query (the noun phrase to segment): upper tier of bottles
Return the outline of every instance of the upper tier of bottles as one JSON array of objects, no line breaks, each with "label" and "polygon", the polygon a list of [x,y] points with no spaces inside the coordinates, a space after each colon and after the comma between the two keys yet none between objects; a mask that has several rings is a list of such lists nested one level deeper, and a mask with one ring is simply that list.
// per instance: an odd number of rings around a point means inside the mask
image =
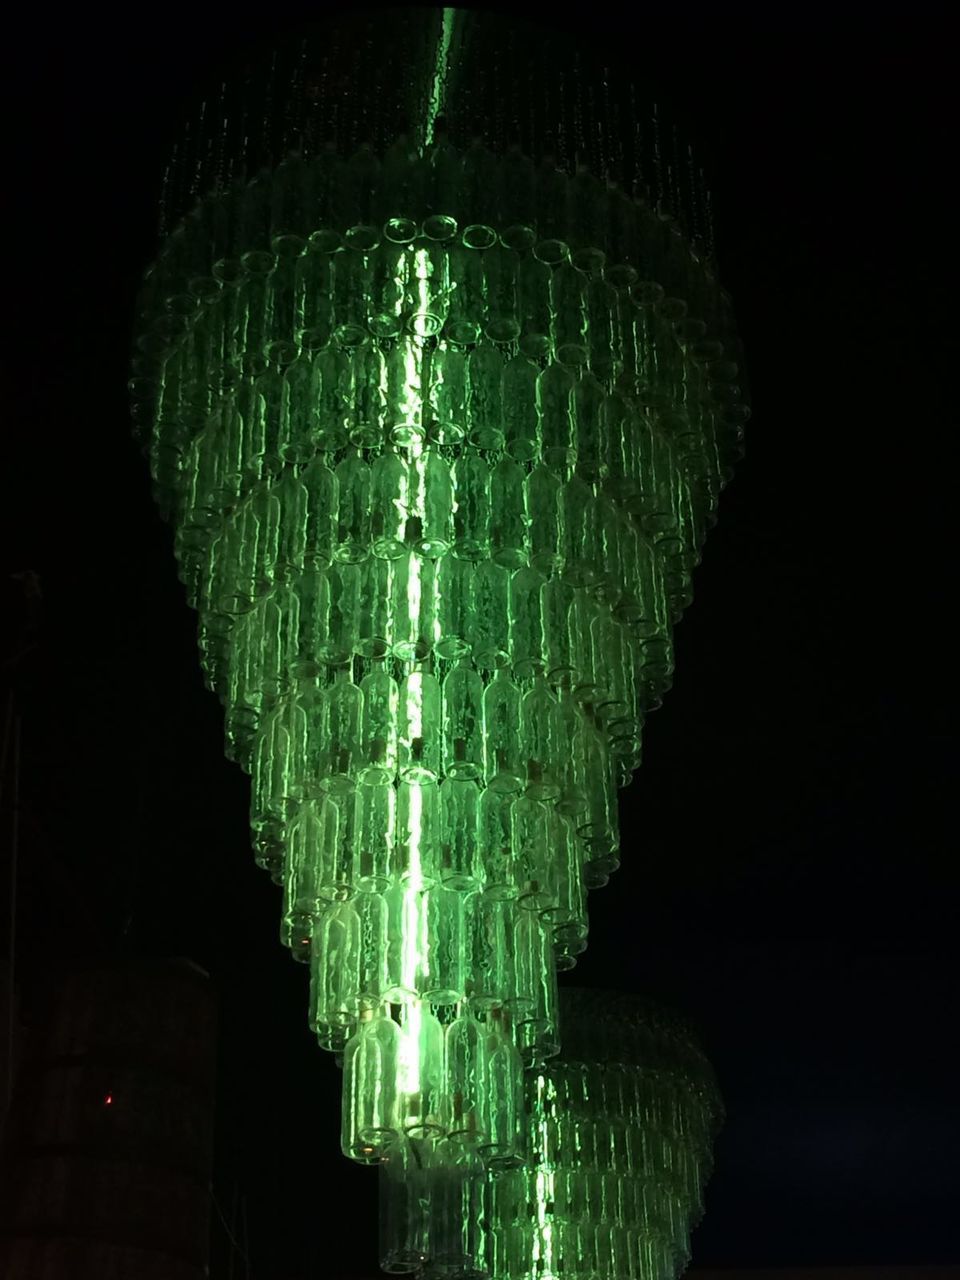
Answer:
[{"label": "upper tier of bottles", "polygon": [[523,153],[539,168],[571,174],[588,167],[606,185],[613,185],[675,219],[701,255],[712,253],[712,198],[691,150],[662,104],[654,104],[637,77],[642,63],[635,50],[613,48],[602,26],[579,25],[571,37],[556,27],[523,23],[515,14],[407,7],[396,9],[342,11],[262,53],[262,32],[257,51],[236,66],[224,65],[203,102],[184,121],[164,174],[159,213],[163,235],[201,198],[236,185],[295,154],[309,160],[332,156],[345,163],[358,154],[416,156],[450,174],[449,155],[470,154],[469,170],[485,177],[486,157]]},{"label": "upper tier of bottles", "polygon": [[[696,253],[675,222],[582,169],[570,177],[547,162],[536,165],[516,148],[500,159],[477,142],[463,153],[443,144],[422,157],[402,138],[381,157],[365,146],[346,161],[330,151],[308,161],[297,155],[284,159],[278,167],[202,200],[172,231],[164,243],[154,272],[180,290],[194,279],[210,275],[213,262],[232,264],[250,252],[288,254],[312,241],[315,249],[350,228],[383,229],[394,243],[407,243],[421,226],[429,240],[449,241],[455,226],[478,229],[465,237],[472,248],[491,247],[481,228],[498,227],[508,247],[516,251],[558,238],[577,250],[601,248],[611,264],[632,265],[642,279],[657,278],[672,295],[683,297],[708,324],[724,307],[711,265]],[[360,249],[364,233],[357,231],[347,241]]]},{"label": "upper tier of bottles", "polygon": [[[720,289],[711,264],[696,251],[675,222],[581,169],[570,177],[548,163],[537,165],[516,150],[499,159],[478,144],[462,153],[444,145],[420,156],[401,138],[382,157],[363,147],[347,161],[330,152],[308,161],[298,156],[287,157],[277,168],[200,201],[166,238],[145,282],[140,310],[158,345],[177,332],[176,308],[168,307],[170,298],[210,299],[221,285],[272,269],[278,259],[351,250],[362,257],[382,245],[385,252],[411,244],[428,249],[465,247],[479,254],[498,245],[553,267],[568,257],[619,290],[656,280],[668,296],[683,300],[689,314],[737,361],[738,345],[728,297]],[[158,323],[168,308],[167,329]]]}]

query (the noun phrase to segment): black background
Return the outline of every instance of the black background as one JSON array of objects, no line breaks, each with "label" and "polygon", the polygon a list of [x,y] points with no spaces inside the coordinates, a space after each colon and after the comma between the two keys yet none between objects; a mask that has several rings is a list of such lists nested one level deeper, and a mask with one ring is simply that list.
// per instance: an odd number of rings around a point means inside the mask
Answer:
[{"label": "black background", "polygon": [[[555,12],[527,10],[608,49],[611,63],[645,75],[685,120],[714,187],[721,275],[737,303],[755,402],[746,458],[726,494],[696,581],[696,600],[678,630],[676,686],[646,731],[644,768],[622,801],[623,867],[609,888],[591,897],[591,945],[573,976],[579,983],[648,990],[693,1016],[719,1074],[730,1113],[694,1254],[700,1265],[956,1263],[957,1048],[955,819],[952,789],[954,400],[955,210],[947,198],[953,141],[950,40],[935,11],[916,7],[893,18],[812,7],[780,14],[690,9],[653,15],[589,5]],[[39,573],[45,611],[37,645],[18,666],[25,739],[19,966],[28,975],[94,949],[188,955],[212,971],[222,1001],[216,1198],[247,1251],[254,1280],[375,1274],[375,1176],[338,1155],[337,1070],[305,1029],[306,977],[277,944],[277,893],[253,866],[246,840],[246,779],[221,756],[219,706],[202,688],[192,626],[126,416],[125,383],[134,288],[152,249],[159,180],[176,113],[224,53],[289,32],[307,13],[238,6],[130,10],[117,15],[28,13],[10,46],[14,153],[6,170],[19,216],[4,248],[8,368],[4,394],[9,568]]]}]

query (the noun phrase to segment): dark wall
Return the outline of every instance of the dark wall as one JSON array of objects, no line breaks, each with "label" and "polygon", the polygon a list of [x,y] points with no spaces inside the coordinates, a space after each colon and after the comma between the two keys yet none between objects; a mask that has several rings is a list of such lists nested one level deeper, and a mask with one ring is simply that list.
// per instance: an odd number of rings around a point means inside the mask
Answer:
[{"label": "dark wall", "polygon": [[148,1280],[200,1280],[208,1265],[216,1028],[214,995],[205,973],[186,962],[124,964],[64,973],[48,983],[32,1004],[33,1025],[23,1033],[14,1093],[4,1135],[0,1207],[0,1272],[26,1280],[103,1280],[108,1277]]}]

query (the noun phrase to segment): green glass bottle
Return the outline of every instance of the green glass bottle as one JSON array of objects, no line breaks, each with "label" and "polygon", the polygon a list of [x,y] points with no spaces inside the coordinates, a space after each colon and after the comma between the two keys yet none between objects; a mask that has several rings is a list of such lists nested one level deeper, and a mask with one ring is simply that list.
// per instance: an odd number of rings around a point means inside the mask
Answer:
[{"label": "green glass bottle", "polygon": [[[389,946],[389,914],[386,893],[389,883],[378,876],[365,876],[366,867],[362,849],[357,858],[355,879],[358,891],[353,900],[360,922],[360,967],[359,1000],[361,1012],[367,1010],[382,1014],[387,1013],[386,996],[391,986],[388,964]],[[395,795],[394,788],[374,788],[386,795]],[[391,824],[389,838],[392,843],[394,818],[391,814],[386,817]],[[362,828],[358,791],[358,831]]]},{"label": "green glass bottle", "polygon": [[505,449],[508,455],[517,462],[524,463],[534,460],[540,453],[539,420],[537,410],[537,381],[539,370],[534,362],[522,355],[516,355],[504,364],[502,378],[502,396],[505,436]]},{"label": "green glass bottle", "polygon": [[468,416],[466,404],[467,398],[467,379],[466,356],[463,351],[454,347],[446,347],[431,364],[432,383],[429,394],[429,402],[442,438],[446,443],[461,439],[466,435]]},{"label": "green glass bottle", "polygon": [[403,779],[398,786],[397,858],[402,878],[413,888],[424,889],[439,883],[441,868],[441,824],[439,786],[435,780],[421,774],[419,782]]},{"label": "green glass bottle", "polygon": [[484,767],[483,749],[484,737],[484,684],[479,674],[467,660],[463,659],[444,677],[442,688],[443,718],[443,751],[442,770],[450,779],[475,779],[482,776]]},{"label": "green glass bottle", "polygon": [[560,483],[555,473],[543,464],[538,464],[525,479],[526,506],[530,514],[529,536],[530,566],[547,577],[561,564],[560,549],[560,518],[559,509]]},{"label": "green glass bottle", "polygon": [[490,544],[494,563],[509,569],[518,568],[527,562],[526,530],[526,517],[524,493],[524,472],[519,463],[505,457],[493,468],[490,485],[491,503]]},{"label": "green glass bottle", "polygon": [[441,817],[441,851],[440,880],[447,888],[462,893],[472,892],[483,883],[483,872],[478,841],[480,792],[473,778],[462,778],[448,775],[440,787]]},{"label": "green glass bottle", "polygon": [[347,454],[337,466],[336,473],[338,499],[336,541],[333,556],[338,560],[347,563],[357,563],[368,557],[370,546],[370,511],[371,479],[370,468],[359,452]]},{"label": "green glass bottle", "polygon": [[405,554],[405,531],[410,501],[409,480],[406,464],[396,452],[388,450],[380,454],[373,463],[370,473],[370,489],[372,548],[373,554],[381,559],[394,560]]},{"label": "green glass bottle", "polygon": [[522,760],[520,725],[520,691],[506,668],[499,668],[483,691],[484,757],[484,774],[487,788],[500,792],[514,792],[522,787],[525,776]]},{"label": "green glass bottle", "polygon": [[501,396],[502,389],[503,359],[497,347],[491,343],[480,343],[469,354],[467,364],[468,392],[468,416],[471,426],[468,435],[469,443],[478,449],[489,452],[500,450],[503,444],[503,408]]},{"label": "green glass bottle", "polygon": [[383,1210],[380,1215],[379,1232],[379,1254],[382,1268],[390,1274],[404,1274],[416,1272],[421,1268],[430,1251],[422,1207],[426,1181],[421,1164],[415,1159],[410,1141],[404,1137],[389,1146],[379,1166],[379,1195]]},{"label": "green glass bottle", "polygon": [[569,620],[574,598],[572,586],[558,576],[554,576],[544,583],[541,589],[541,604],[544,630],[546,659],[545,670],[549,683],[554,687],[567,687],[573,683],[576,673],[576,667],[573,658]]},{"label": "green glass bottle", "polygon": [[384,891],[398,871],[395,861],[397,791],[394,786],[375,782],[361,782],[356,791],[358,844],[356,873],[356,888],[362,892],[379,893]]},{"label": "green glass bottle", "polygon": [[388,415],[388,407],[385,391],[386,379],[385,358],[377,345],[367,342],[355,352],[351,361],[353,380],[352,414],[349,420],[350,424],[349,435],[351,443],[361,448],[378,448],[382,442]]},{"label": "green glass bottle", "polygon": [[374,1163],[382,1160],[401,1131],[396,1087],[401,1039],[399,1025],[387,1015],[376,1016],[372,1010],[363,1010],[358,1028],[348,1043],[344,1053],[343,1119],[341,1145],[344,1155],[361,1162]]},{"label": "green glass bottle", "polygon": [[453,553],[464,560],[476,561],[482,559],[489,553],[491,511],[490,506],[491,472],[486,460],[475,452],[465,452],[457,460],[454,467],[453,488],[455,497]]},{"label": "green glass bottle", "polygon": [[471,577],[472,593],[472,616],[470,632],[473,638],[472,652],[475,665],[482,671],[496,671],[509,662],[510,601],[511,575],[507,569],[492,561],[484,561],[477,565]]},{"label": "green glass bottle", "polygon": [[517,861],[514,851],[512,812],[513,791],[503,790],[488,785],[480,794],[478,813],[479,838],[484,852],[484,893],[488,898],[503,899],[515,898],[518,892]]},{"label": "green glass bottle", "polygon": [[602,544],[600,535],[601,519],[598,504],[591,487],[575,475],[564,488],[561,509],[563,576],[571,586],[592,588],[602,577]]},{"label": "green glass bottle", "polygon": [[368,784],[383,785],[393,782],[397,772],[398,753],[399,691],[396,681],[385,666],[377,665],[364,676],[359,687],[362,709],[360,733],[360,766],[357,772],[360,781]]},{"label": "green glass bottle", "polygon": [[[314,358],[314,375],[315,389],[313,398],[316,408],[312,438],[320,452],[333,453],[347,444],[347,424],[351,391],[351,373],[349,360],[345,352],[335,345],[330,345]],[[348,477],[357,469],[354,463],[342,473]],[[324,320],[320,332],[325,332],[328,321]]]},{"label": "green glass bottle", "polygon": [[542,446],[541,457],[547,466],[557,469],[564,469],[575,460],[574,435],[574,380],[569,370],[558,363],[552,363],[538,375],[537,398]]},{"label": "green glass bottle", "polygon": [[438,566],[436,578],[438,603],[438,636],[435,648],[440,658],[455,659],[469,652],[472,644],[474,591],[477,571],[472,562],[456,555],[444,557]]},{"label": "green glass bottle", "polygon": [[551,848],[548,837],[549,827],[547,806],[525,794],[515,799],[512,805],[512,829],[515,859],[517,864],[518,898],[520,906],[529,911],[540,912],[551,906],[555,898],[554,871],[555,849]]},{"label": "green glass bottle", "polygon": [[522,258],[518,271],[518,301],[522,331],[519,343],[522,354],[534,360],[544,358],[550,347],[551,312],[550,307],[550,268],[530,253]]},{"label": "green glass bottle", "polygon": [[405,662],[421,661],[429,655],[438,639],[439,631],[437,588],[437,571],[434,563],[411,552],[394,562],[392,574],[393,655]]},{"label": "green glass bottle", "polygon": [[441,693],[439,681],[431,672],[419,667],[410,671],[400,686],[398,733],[398,762],[401,776],[410,782],[435,780],[441,773]]},{"label": "green glass bottle", "polygon": [[[282,937],[298,959],[309,957],[314,927],[325,904],[321,902],[322,865],[327,847],[336,841],[336,830],[330,831],[329,811],[324,815],[322,802],[308,800],[302,803],[289,828],[286,843],[286,861],[284,866]],[[336,822],[335,810],[332,816]]]},{"label": "green glass bottle", "polygon": [[428,449],[413,463],[412,474],[411,512],[415,530],[409,539],[414,551],[432,561],[446,554],[453,542],[453,487],[449,462],[436,450]]},{"label": "green glass bottle", "polygon": [[467,931],[467,900],[456,882],[446,878],[443,884],[429,889],[422,895],[423,947],[419,960],[417,986],[423,997],[432,1007],[449,1009],[463,1002],[465,990],[465,942]]},{"label": "green glass bottle", "polygon": [[562,732],[558,702],[542,676],[537,676],[522,698],[520,724],[522,749],[526,764],[526,793],[532,800],[555,801],[560,795],[558,748]]},{"label": "green glass bottle", "polygon": [[345,667],[337,671],[334,682],[320,693],[318,700],[318,751],[316,785],[323,791],[351,791],[364,756],[362,728],[364,713],[364,700],[362,690],[353,683],[350,673]]},{"label": "green glass bottle", "polygon": [[484,258],[484,282],[487,305],[484,322],[484,335],[492,342],[498,344],[513,343],[519,337],[520,327],[517,293],[517,259],[513,254],[509,254],[498,248],[487,251]]},{"label": "green glass bottle", "polygon": [[[302,779],[295,779],[290,776],[291,746],[286,703],[281,701],[271,712],[257,733],[253,747],[251,781],[251,826],[258,836],[276,842],[282,841],[286,823],[298,798],[297,792],[302,784]],[[271,873],[283,863],[282,846],[278,846],[276,861],[271,857]]]},{"label": "green glass bottle", "polygon": [[510,632],[510,653],[514,675],[519,680],[528,680],[543,670],[545,659],[541,599],[542,577],[533,568],[521,568],[512,574],[510,581],[509,606]]},{"label": "green glass bottle", "polygon": [[361,657],[377,660],[386,657],[392,648],[393,638],[393,615],[392,611],[393,573],[391,562],[372,556],[360,566],[360,578],[359,631],[357,643],[357,652]]},{"label": "green glass bottle", "polygon": [[406,1043],[401,1051],[402,1064],[400,1074],[402,1122],[405,1133],[412,1139],[432,1138],[442,1135],[443,1093],[444,1078],[443,1061],[443,1030],[438,1019],[423,1004],[404,1005],[402,1033]]},{"label": "green glass bottle", "polygon": [[315,926],[311,964],[312,986],[316,1024],[353,1028],[359,1015],[360,937],[360,921],[352,902],[344,901],[328,905]]},{"label": "green glass bottle", "polygon": [[[332,902],[345,901],[354,895],[357,877],[357,802],[355,790],[341,790],[326,793],[324,811],[328,815],[330,837],[325,848],[325,856],[320,862],[320,897]],[[335,822],[332,815],[335,811]]]},{"label": "green glass bottle", "polygon": [[485,1031],[468,1009],[461,1014],[445,1029],[445,1054],[446,1072],[445,1095],[446,1110],[444,1121],[446,1130],[451,1137],[472,1145],[481,1143],[489,1136],[482,1126],[488,1073],[487,1053],[489,1041]]},{"label": "green glass bottle", "polygon": [[481,1124],[487,1135],[478,1148],[490,1168],[511,1168],[519,1162],[520,1133],[519,1127],[522,1104],[521,1086],[522,1070],[505,1011],[495,1008],[490,1011],[488,1043],[486,1107],[481,1110]]}]

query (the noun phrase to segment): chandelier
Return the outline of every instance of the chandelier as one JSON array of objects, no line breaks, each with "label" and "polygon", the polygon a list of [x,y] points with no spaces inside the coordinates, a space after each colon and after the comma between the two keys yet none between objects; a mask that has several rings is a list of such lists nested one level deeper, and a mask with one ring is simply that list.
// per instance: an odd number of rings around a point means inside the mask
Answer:
[{"label": "chandelier", "polygon": [[404,1151],[428,1167],[532,1177],[531,1141],[556,1078],[545,1065],[562,1047],[556,973],[574,966],[588,939],[587,891],[603,886],[619,864],[617,793],[640,763],[643,725],[672,683],[674,627],[691,598],[691,576],[737,455],[746,418],[731,308],[713,273],[707,196],[688,156],[655,117],[641,128],[632,89],[494,21],[449,10],[369,15],[275,58],[271,74],[227,85],[190,126],[166,176],[163,245],[142,291],[130,399],[162,512],[173,526],[178,569],[197,617],[202,669],[224,708],[226,753],[249,773],[254,857],[282,889],[281,940],[310,969],[309,1026],[343,1064],[342,1149],[351,1160],[396,1166]]}]

